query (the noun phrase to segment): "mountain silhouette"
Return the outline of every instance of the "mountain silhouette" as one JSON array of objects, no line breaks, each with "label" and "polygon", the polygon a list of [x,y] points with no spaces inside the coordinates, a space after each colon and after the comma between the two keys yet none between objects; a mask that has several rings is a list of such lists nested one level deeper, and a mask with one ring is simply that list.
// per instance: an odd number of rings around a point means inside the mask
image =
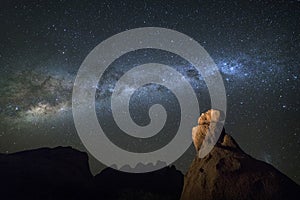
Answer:
[{"label": "mountain silhouette", "polygon": [[58,200],[74,199],[78,200],[85,199],[167,199],[173,200],[179,199],[183,185],[183,174],[173,166],[163,168],[154,172],[142,173],[127,173],[110,168],[106,168],[94,177],[89,170],[88,159],[88,155],[70,147],[58,147],[54,148],[43,148],[8,154],[0,154],[0,199],[44,199],[60,199]]}]

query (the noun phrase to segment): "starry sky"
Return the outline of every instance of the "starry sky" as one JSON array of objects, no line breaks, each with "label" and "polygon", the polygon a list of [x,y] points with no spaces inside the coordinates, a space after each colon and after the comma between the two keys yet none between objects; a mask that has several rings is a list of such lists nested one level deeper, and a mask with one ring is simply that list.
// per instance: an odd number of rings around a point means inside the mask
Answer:
[{"label": "starry sky", "polygon": [[[294,1],[218,1],[128,1],[124,0],[116,1],[24,1],[1,1],[0,12],[0,138],[0,153],[7,153],[47,146],[71,146],[77,149],[85,150],[76,132],[72,116],[71,104],[73,83],[80,65],[92,49],[107,38],[120,32],[139,27],[163,27],[181,32],[191,37],[201,44],[215,61],[223,78],[227,96],[227,116],[225,124],[226,131],[233,136],[244,150],[250,155],[273,165],[298,183],[300,183],[300,161],[299,157],[300,147],[300,93],[299,89],[300,63],[299,49],[300,45],[300,1]],[[115,84],[124,73],[135,66],[153,61],[171,66],[184,75],[193,87],[197,95],[201,112],[210,109],[210,101],[206,85],[201,76],[194,67],[180,56],[160,50],[144,49],[124,54],[112,64],[99,81],[96,94],[96,109],[98,120],[112,142],[127,150],[137,152],[146,152],[161,148],[171,140],[178,127],[180,114],[178,102],[170,90],[160,85],[150,84],[135,91],[131,99],[130,110],[134,121],[141,126],[149,123],[148,108],[157,102],[166,108],[168,115],[166,124],[160,133],[151,138],[143,139],[134,138],[122,133],[113,120],[110,108],[110,98]],[[174,163],[179,170],[186,171],[196,152],[192,145],[182,157]],[[95,173],[104,167],[91,157],[91,168]],[[131,89],[125,86],[124,92]],[[135,78],[141,78],[138,73]]]}]

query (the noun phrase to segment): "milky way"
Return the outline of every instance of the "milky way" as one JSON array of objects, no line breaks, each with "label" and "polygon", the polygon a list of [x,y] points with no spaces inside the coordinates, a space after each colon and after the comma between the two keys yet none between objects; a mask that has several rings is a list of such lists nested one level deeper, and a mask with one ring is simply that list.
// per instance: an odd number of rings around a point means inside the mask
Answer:
[{"label": "milky way", "polygon": [[[300,103],[299,89],[300,63],[298,52],[300,45],[299,17],[300,3],[296,1],[277,3],[246,3],[223,1],[214,2],[208,1],[187,3],[171,1],[156,2],[140,1],[120,1],[113,3],[109,1],[70,2],[62,1],[45,3],[31,2],[26,3],[7,1],[2,2],[0,16],[1,30],[5,30],[1,36],[0,69],[0,152],[6,153],[46,146],[69,145],[79,149],[85,150],[78,137],[73,123],[71,106],[72,90],[77,71],[84,59],[92,49],[105,39],[115,34],[132,28],[154,26],[173,29],[192,37],[202,45],[214,60],[222,75],[227,95],[227,116],[225,126],[226,131],[233,136],[244,150],[254,157],[270,163],[299,183],[300,179],[299,163],[300,141],[299,113]],[[155,103],[163,104],[171,115],[162,134],[148,140],[130,138],[116,127],[111,117],[110,97],[119,78],[128,70],[143,63],[154,62],[171,66],[186,77],[193,87],[199,100],[199,107],[202,112],[210,109],[210,101],[205,82],[197,70],[188,62],[176,55],[161,51],[146,49],[123,55],[112,64],[96,87],[96,109],[99,122],[103,126],[111,140],[125,149],[133,151],[149,151],[162,147],[171,139],[178,126],[178,103],[170,90],[155,84],[147,85],[135,92],[132,97],[130,110],[135,122],[140,125],[149,124],[148,108]],[[192,146],[174,165],[185,172],[195,153]],[[92,168],[96,171],[104,167],[93,161]],[[123,93],[132,89],[124,84]],[[135,78],[142,78],[144,74],[136,74]],[[174,83],[174,87],[181,88],[180,84]]]}]

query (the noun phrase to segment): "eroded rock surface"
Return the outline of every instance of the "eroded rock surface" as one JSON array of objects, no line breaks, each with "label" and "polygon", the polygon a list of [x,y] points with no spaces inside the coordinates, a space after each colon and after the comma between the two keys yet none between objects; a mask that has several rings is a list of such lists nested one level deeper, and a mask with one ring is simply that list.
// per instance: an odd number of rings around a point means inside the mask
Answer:
[{"label": "eroded rock surface", "polygon": [[[192,134],[194,144],[197,153],[185,177],[183,191],[181,196],[181,200],[203,200],[250,199],[298,199],[300,194],[300,189],[298,185],[286,176],[269,164],[255,159],[243,152],[234,139],[223,130],[216,144],[208,155],[203,158],[199,158],[199,151],[207,134],[214,134],[214,130],[210,130],[209,125],[213,123],[216,125],[221,118],[220,112],[214,110],[210,110],[199,117],[198,126],[194,127]],[[212,136],[212,138],[217,138]]]}]

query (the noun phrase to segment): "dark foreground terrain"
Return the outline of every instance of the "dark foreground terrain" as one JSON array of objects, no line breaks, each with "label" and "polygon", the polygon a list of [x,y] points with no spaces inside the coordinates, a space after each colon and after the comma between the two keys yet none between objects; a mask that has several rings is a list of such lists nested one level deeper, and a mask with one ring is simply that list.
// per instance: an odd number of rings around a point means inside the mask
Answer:
[{"label": "dark foreground terrain", "polygon": [[[185,176],[173,167],[165,167],[157,171],[137,174],[121,172],[108,167],[95,176],[91,174],[88,163],[88,155],[70,147],[44,148],[9,154],[0,154],[0,200],[25,199],[50,200],[77,200],[81,199],[128,200],[229,200],[237,199],[242,200],[269,200],[293,199],[298,200],[300,196],[300,186],[269,164],[255,159],[244,152],[230,135],[226,134],[225,129],[218,124],[222,119],[222,112],[215,110],[210,110],[200,116],[197,127],[193,127],[192,136],[195,148],[197,153]],[[216,130],[221,127],[221,136],[216,139],[211,151],[204,157],[200,158],[200,148],[210,144],[206,142],[206,136],[215,136]]]},{"label": "dark foreground terrain", "polygon": [[[155,172],[140,174],[133,174],[122,172],[109,168],[104,169],[102,172],[95,176],[90,173],[87,154],[68,147],[58,147],[56,148],[44,148],[26,151],[10,154],[0,154],[0,193],[1,199],[106,199],[163,199],[167,200],[176,199],[211,199],[210,196],[214,192],[216,199],[221,196],[230,194],[232,199],[236,199],[243,196],[247,199],[259,199],[257,195],[261,195],[266,194],[265,197],[277,195],[275,199],[299,199],[295,195],[299,195],[299,186],[287,177],[271,166],[260,161],[253,162],[251,157],[245,157],[241,156],[241,152],[230,152],[231,150],[236,151],[236,149],[224,148],[216,147],[209,156],[204,159],[195,158],[185,178],[185,185],[183,174],[174,167],[167,167]],[[241,158],[232,158],[237,155]],[[242,162],[236,161],[242,158]]]},{"label": "dark foreground terrain", "polygon": [[10,154],[0,154],[0,199],[41,199],[45,200],[52,199],[118,199],[164,199],[168,200],[180,198],[183,185],[183,174],[174,167],[166,167],[160,170],[154,172],[139,174],[134,174],[117,171],[111,168],[107,168],[95,176],[90,173],[88,162],[88,155],[70,147],[58,147],[56,148],[44,148],[26,151]]}]

